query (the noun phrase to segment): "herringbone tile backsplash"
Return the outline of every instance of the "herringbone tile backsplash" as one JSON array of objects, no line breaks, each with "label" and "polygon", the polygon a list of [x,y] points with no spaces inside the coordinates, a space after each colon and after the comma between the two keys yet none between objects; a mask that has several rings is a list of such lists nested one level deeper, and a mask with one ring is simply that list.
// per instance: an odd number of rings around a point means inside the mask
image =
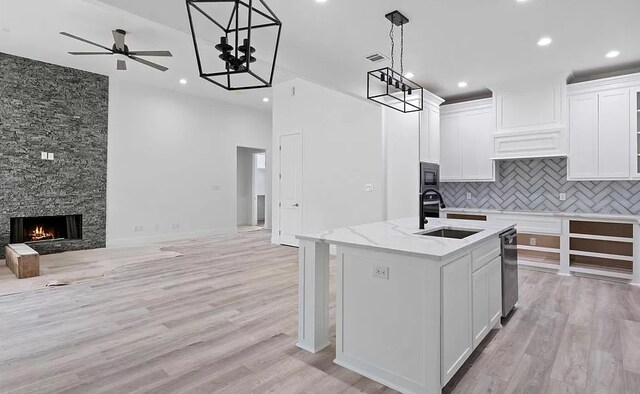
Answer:
[{"label": "herringbone tile backsplash", "polygon": [[[579,182],[567,182],[567,160],[563,158],[549,158],[545,159],[535,159],[500,161],[497,170],[497,182],[449,183],[443,183],[441,187],[446,204],[450,207],[467,208],[500,209],[515,211],[550,211],[636,215],[640,215],[640,182],[623,181]],[[559,193],[566,193],[566,201],[560,201]],[[466,192],[471,192],[472,199],[466,200]]]}]

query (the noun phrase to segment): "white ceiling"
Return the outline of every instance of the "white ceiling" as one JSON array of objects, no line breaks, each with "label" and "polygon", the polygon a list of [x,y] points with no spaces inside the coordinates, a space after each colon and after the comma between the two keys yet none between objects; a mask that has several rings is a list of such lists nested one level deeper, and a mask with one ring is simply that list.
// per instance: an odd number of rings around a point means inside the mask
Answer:
[{"label": "white ceiling", "polygon": [[[640,33],[640,0],[531,0],[522,3],[512,0],[327,0],[324,4],[311,0],[266,0],[269,5],[283,22],[283,34],[275,82],[298,76],[363,97],[366,87],[365,72],[377,66],[365,60],[364,56],[373,52],[389,53],[388,22],[383,15],[397,8],[412,20],[405,28],[405,70],[416,74],[414,79],[440,96],[453,96],[536,76],[568,74],[572,71],[612,66],[640,61],[640,46],[636,44]],[[203,82],[196,85],[197,73],[193,51],[189,36],[185,2],[181,0],[32,0],[28,1],[0,0],[0,24],[12,30],[8,33],[0,31],[0,50],[126,78],[130,78],[179,89],[176,80],[187,77],[193,93],[260,107],[266,91],[243,92],[238,96]],[[163,62],[172,69],[165,74],[141,66],[124,74],[115,72],[115,63],[101,59],[78,59],[65,54],[69,50],[91,50],[83,45],[56,34],[61,29],[99,42],[110,43],[109,31],[117,26],[130,31],[129,46],[136,49],[170,49],[176,57]],[[541,36],[550,36],[554,41],[549,47],[541,48],[535,44]],[[622,54],[616,59],[607,59],[604,55],[614,48]],[[467,88],[459,89],[457,83],[463,80],[469,83]]]},{"label": "white ceiling", "polygon": [[[190,35],[113,7],[95,1],[73,0],[32,0],[26,1],[0,0],[0,51],[16,55],[102,74],[118,79],[169,89],[179,92],[216,99],[270,111],[271,103],[263,103],[262,98],[271,96],[270,89],[260,89],[249,91],[229,92],[199,78]],[[170,68],[167,72],[161,72],[130,60],[127,61],[128,71],[116,71],[116,56],[71,56],[67,51],[100,51],[100,49],[73,39],[62,36],[58,32],[65,31],[108,47],[113,44],[111,30],[121,28],[127,31],[126,42],[131,50],[171,50],[173,58],[148,57],[144,58]],[[181,78],[187,79],[187,85],[178,84]]]},{"label": "white ceiling", "polygon": [[[529,0],[523,3],[512,0],[330,0],[320,4],[313,0],[266,0],[269,5],[283,22],[282,49],[279,56],[279,66],[322,84],[361,95],[365,95],[365,73],[373,67],[362,58],[368,54],[379,50],[388,55],[390,46],[388,36],[389,23],[383,15],[397,8],[411,20],[405,30],[405,69],[414,72],[418,81],[440,96],[449,96],[478,90],[531,76],[567,74],[574,71],[640,61],[640,47],[637,43],[640,36],[640,0]],[[171,0],[100,0],[182,31],[187,31],[184,1]],[[550,36],[554,41],[549,47],[541,48],[535,44],[543,36]],[[614,48],[622,53],[617,59],[607,59],[604,55]],[[456,85],[463,80],[469,83],[467,88],[461,89]]]}]

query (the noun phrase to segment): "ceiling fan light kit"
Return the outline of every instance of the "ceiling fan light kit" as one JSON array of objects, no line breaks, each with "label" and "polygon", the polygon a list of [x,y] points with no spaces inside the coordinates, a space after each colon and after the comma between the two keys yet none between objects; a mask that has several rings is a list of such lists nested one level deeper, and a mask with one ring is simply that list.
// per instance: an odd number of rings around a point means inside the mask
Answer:
[{"label": "ceiling fan light kit", "polygon": [[[271,87],[274,74],[282,24],[278,18],[263,0],[186,0],[188,16],[195,52],[200,77],[227,90],[241,90]],[[257,37],[261,38],[262,47],[253,45]],[[261,61],[258,63],[254,53],[258,53]],[[210,48],[212,42],[217,43],[214,48]],[[265,48],[265,43],[269,44],[269,48]]]},{"label": "ceiling fan light kit", "polygon": [[[405,76],[403,63],[404,47],[404,26],[410,20],[397,10],[385,15],[385,18],[389,20],[391,24],[391,30],[389,35],[391,40],[391,67],[385,67],[367,72],[367,98],[388,107],[404,113],[414,112],[423,110],[423,98],[424,90],[420,85],[412,81]],[[401,28],[401,40],[400,71],[394,70],[394,51],[395,47],[394,34],[394,27],[397,26]]]},{"label": "ceiling fan light kit", "polygon": [[[135,61],[163,72],[169,69],[159,64],[140,58],[139,56],[149,56],[172,57],[171,51],[130,51],[125,42],[126,31],[122,29],[117,29],[112,31],[114,42],[111,48],[93,42],[66,32],[60,32],[61,35],[98,47],[104,50],[103,52],[69,52],[69,54],[74,55],[119,55]],[[116,69],[120,71],[127,71],[127,65],[125,59],[118,59],[116,63]]]}]

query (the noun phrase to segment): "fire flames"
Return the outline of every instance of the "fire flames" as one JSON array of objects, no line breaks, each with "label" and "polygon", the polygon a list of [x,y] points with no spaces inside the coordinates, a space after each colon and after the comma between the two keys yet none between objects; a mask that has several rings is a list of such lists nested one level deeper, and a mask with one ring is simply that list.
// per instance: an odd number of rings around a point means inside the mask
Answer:
[{"label": "fire flames", "polygon": [[41,226],[37,226],[33,231],[29,233],[29,236],[32,241],[44,240],[49,239],[53,239],[54,235],[52,231],[48,230]]}]

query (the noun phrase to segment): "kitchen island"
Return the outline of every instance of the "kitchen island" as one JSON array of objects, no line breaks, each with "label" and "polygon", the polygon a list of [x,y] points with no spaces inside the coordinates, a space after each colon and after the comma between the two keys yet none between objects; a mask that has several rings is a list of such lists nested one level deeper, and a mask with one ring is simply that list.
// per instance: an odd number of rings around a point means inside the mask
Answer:
[{"label": "kitchen island", "polygon": [[439,393],[491,329],[499,325],[502,312],[501,267],[499,234],[516,226],[512,224],[430,218],[424,229],[419,229],[417,218],[406,218],[299,235],[299,325],[298,346],[314,353],[329,345],[329,261],[330,245],[336,245],[336,363],[397,390],[407,393]]}]

